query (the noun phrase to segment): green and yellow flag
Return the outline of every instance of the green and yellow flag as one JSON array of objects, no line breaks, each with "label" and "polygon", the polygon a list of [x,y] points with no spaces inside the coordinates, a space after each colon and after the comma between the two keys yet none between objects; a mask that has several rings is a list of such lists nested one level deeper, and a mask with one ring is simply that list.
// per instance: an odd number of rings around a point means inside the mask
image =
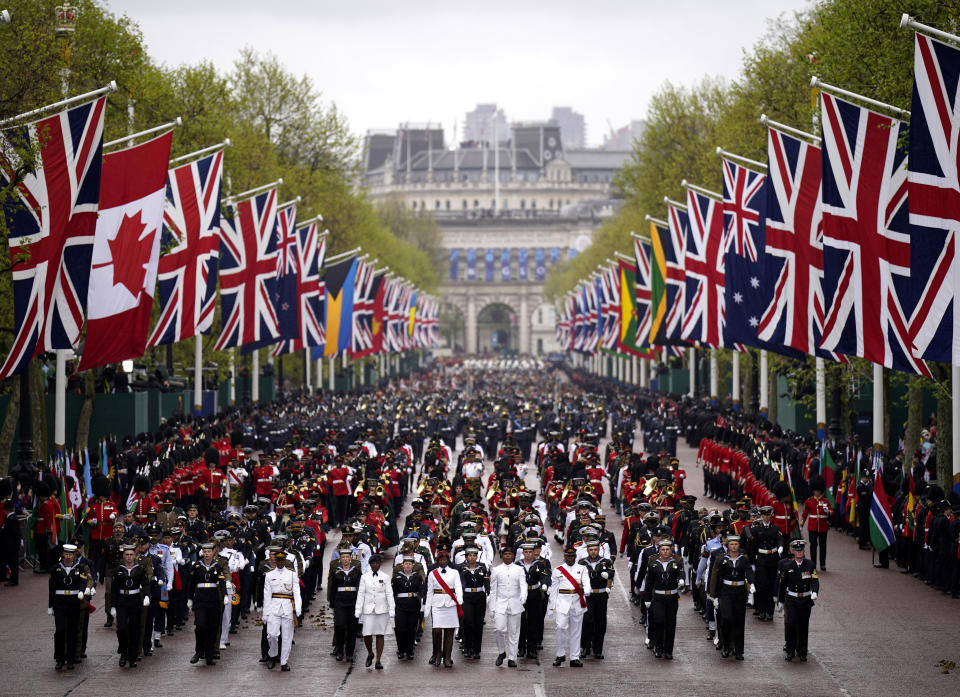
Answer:
[{"label": "green and yellow flag", "polygon": [[669,234],[668,230],[651,222],[650,227],[651,249],[651,313],[652,317],[649,335],[651,344],[663,344],[665,329],[664,323],[667,309],[666,277],[666,258],[661,237]]},{"label": "green and yellow flag", "polygon": [[636,292],[636,265],[626,260],[618,259],[620,286],[620,333],[618,339],[618,347],[621,353],[643,357],[649,356],[649,350],[638,342],[637,331],[639,323],[638,308],[638,302]]}]

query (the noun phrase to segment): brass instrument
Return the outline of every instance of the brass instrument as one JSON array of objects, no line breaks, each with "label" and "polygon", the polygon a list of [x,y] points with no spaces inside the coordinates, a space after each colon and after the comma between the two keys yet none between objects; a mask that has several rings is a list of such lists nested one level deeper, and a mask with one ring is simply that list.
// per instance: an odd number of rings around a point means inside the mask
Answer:
[{"label": "brass instrument", "polygon": [[592,484],[588,483],[581,488],[581,492],[588,495],[594,496],[595,490]]},{"label": "brass instrument", "polygon": [[385,493],[385,490],[383,485],[378,483],[375,489],[375,495],[379,497],[383,497]]},{"label": "brass instrument", "polygon": [[516,487],[511,487],[508,491],[508,495],[512,497],[517,497],[519,494],[519,489]]},{"label": "brass instrument", "polygon": [[296,486],[293,484],[289,484],[286,488],[286,492],[285,493],[289,496],[291,496],[295,494],[297,490]]},{"label": "brass instrument", "polygon": [[365,483],[366,481],[364,477],[358,484],[353,493],[353,496],[356,497],[365,489]]},{"label": "brass instrument", "polygon": [[494,480],[492,484],[488,488],[486,494],[486,498],[489,502],[499,490],[499,480]]},{"label": "brass instrument", "polygon": [[674,497],[676,490],[675,486],[669,483],[664,490],[664,494],[668,497]]},{"label": "brass instrument", "polygon": [[649,496],[654,490],[658,488],[659,484],[658,479],[654,477],[647,481],[642,492],[645,497]]},{"label": "brass instrument", "polygon": [[421,478],[421,479],[417,486],[416,493],[418,497],[422,494],[426,486],[426,478]]}]

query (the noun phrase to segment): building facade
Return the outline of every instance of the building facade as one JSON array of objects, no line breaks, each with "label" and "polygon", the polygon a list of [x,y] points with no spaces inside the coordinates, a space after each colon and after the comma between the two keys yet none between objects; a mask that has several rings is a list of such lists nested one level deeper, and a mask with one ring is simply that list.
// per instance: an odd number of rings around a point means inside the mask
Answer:
[{"label": "building facade", "polygon": [[461,350],[469,354],[507,351],[540,356],[558,349],[554,334],[554,308],[543,297],[543,282],[550,269],[571,259],[588,245],[596,228],[620,206],[612,191],[613,179],[630,153],[623,151],[565,148],[559,125],[549,122],[513,124],[504,145],[446,148],[440,128],[421,126],[368,134],[363,183],[372,201],[398,200],[411,211],[432,215],[441,226],[444,270],[440,295],[445,307],[462,321],[463,337],[451,341],[450,351]]}]

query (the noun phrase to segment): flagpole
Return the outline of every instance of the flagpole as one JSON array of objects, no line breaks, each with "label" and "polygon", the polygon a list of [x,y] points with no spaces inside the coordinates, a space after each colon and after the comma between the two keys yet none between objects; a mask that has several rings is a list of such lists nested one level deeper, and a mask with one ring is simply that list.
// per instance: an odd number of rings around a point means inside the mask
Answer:
[{"label": "flagpole", "polygon": [[86,100],[92,100],[102,95],[117,91],[117,85],[115,81],[111,80],[106,86],[83,94],[61,100],[57,102],[34,109],[6,119],[0,122],[0,128],[20,120],[25,119],[59,108],[64,107]]},{"label": "flagpole", "polygon": [[822,139],[818,136],[799,129],[788,126],[779,122],[774,121],[768,118],[765,113],[760,115],[760,123],[770,128],[798,138],[810,141],[819,146]]},{"label": "flagpole", "polygon": [[256,404],[259,400],[259,349],[255,349],[251,355],[251,401]]},{"label": "flagpole", "polygon": [[283,184],[283,178],[281,177],[274,181],[232,196],[228,196],[225,200],[226,204],[231,205],[235,202],[251,197],[268,190],[279,186]]},{"label": "flagpole", "polygon": [[824,358],[817,357],[815,360],[816,374],[816,411],[817,433],[818,439],[823,440],[826,434],[826,395],[825,372]]},{"label": "flagpole", "polygon": [[911,18],[909,14],[905,13],[901,16],[900,29],[910,28],[920,33],[925,34],[951,42],[960,43],[960,36],[955,35],[918,22]]},{"label": "flagpole", "polygon": [[199,416],[202,410],[202,334],[198,333],[195,337],[195,351],[194,356],[195,360],[194,371],[194,407],[193,412],[195,416]]},{"label": "flagpole", "polygon": [[[957,491],[960,480],[960,366],[955,365],[951,367],[951,385],[952,399],[951,412],[952,416],[951,423],[951,433],[952,439],[951,443],[952,465],[953,481],[948,483],[952,491]],[[944,486],[945,492],[948,487]]]},{"label": "flagpole", "polygon": [[723,200],[722,194],[701,187],[690,183],[685,178],[681,182],[681,187],[701,194],[710,198],[721,201]]},{"label": "flagpole", "polygon": [[329,359],[329,366],[328,364],[329,372],[329,392],[332,394],[335,390],[335,356],[331,356]]},{"label": "flagpole", "polygon": [[709,364],[710,374],[710,392],[711,404],[716,405],[719,399],[719,368],[717,358],[717,349],[710,349],[710,356]]},{"label": "flagpole", "polygon": [[694,347],[690,347],[688,352],[689,358],[689,396],[694,399],[695,396],[696,370],[696,359]]},{"label": "flagpole", "polygon": [[874,107],[891,111],[899,115],[900,118],[909,120],[911,112],[889,104],[841,88],[821,81],[818,77],[812,76],[810,83],[810,87],[832,94],[839,96],[857,100]]},{"label": "flagpole", "polygon": [[198,158],[204,155],[230,146],[232,141],[228,138],[220,143],[174,158],[169,161],[170,166],[181,162],[195,158]]},{"label": "flagpole", "polygon": [[717,146],[715,151],[718,156],[735,161],[740,165],[748,169],[753,168],[760,170],[760,173],[766,172],[768,168],[766,164],[725,150],[721,146]]},{"label": "flagpole", "polygon": [[739,411],[741,399],[740,382],[740,353],[736,349],[732,349],[732,400],[734,410]]},{"label": "flagpole", "polygon": [[884,370],[882,365],[873,363],[873,397],[872,401],[873,413],[873,446],[875,451],[886,452],[885,444],[886,440],[883,427],[884,423],[884,409],[883,386]]},{"label": "flagpole", "polygon": [[310,350],[309,347],[303,348],[304,354],[304,381],[305,391],[308,395],[312,394],[311,358],[309,354]]},{"label": "flagpole", "polygon": [[324,268],[329,267],[331,263],[344,259],[353,255],[359,254],[363,247],[358,247],[352,250],[330,257],[326,258],[324,264]]},{"label": "flagpole", "polygon": [[768,403],[769,399],[768,394],[769,390],[768,383],[768,352],[762,349],[760,352],[759,399],[758,401],[760,414],[766,417],[769,411],[769,407]]},{"label": "flagpole", "polygon": [[229,351],[229,368],[230,372],[229,387],[229,402],[232,407],[236,403],[236,379],[235,356],[235,349],[231,348]]},{"label": "flagpole", "polygon": [[138,138],[144,137],[162,131],[171,130],[182,125],[182,117],[177,117],[173,121],[135,133],[129,135],[103,144],[103,150],[122,144],[129,143],[128,147],[132,147],[132,141]]},{"label": "flagpole", "polygon": [[298,195],[295,199],[285,202],[277,206],[277,212],[284,210],[288,208],[301,202],[301,196]]}]

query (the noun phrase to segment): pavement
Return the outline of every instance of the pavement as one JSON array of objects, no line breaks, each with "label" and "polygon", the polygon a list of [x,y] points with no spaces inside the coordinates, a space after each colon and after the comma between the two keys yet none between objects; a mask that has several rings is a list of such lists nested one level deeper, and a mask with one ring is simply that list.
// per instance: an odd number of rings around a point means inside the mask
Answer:
[{"label": "pavement", "polygon": [[[188,664],[193,647],[192,625],[169,638],[134,670],[117,667],[115,630],[105,628],[100,595],[93,602],[100,608],[91,618],[86,662],[72,671],[55,671],[52,658],[53,618],[46,615],[46,577],[22,572],[19,588],[0,587],[0,629],[4,638],[0,654],[0,695],[94,697],[114,695],[260,695],[271,691],[289,697],[301,695],[347,697],[407,693],[423,697],[475,694],[485,697],[551,697],[639,695],[780,696],[951,696],[960,694],[958,671],[942,672],[941,659],[960,663],[960,603],[895,570],[872,569],[870,552],[858,550],[854,539],[832,531],[829,539],[828,570],[822,574],[820,596],[811,616],[809,663],[786,663],[782,654],[782,614],[772,623],[760,623],[747,616],[745,661],[724,660],[706,638],[705,625],[687,596],[681,596],[674,661],[659,661],[644,647],[638,609],[628,602],[627,560],[618,559],[616,580],[610,598],[604,660],[586,659],[584,668],[554,668],[554,623],[547,619],[541,662],[521,660],[518,669],[497,668],[492,622],[486,622],[482,661],[464,661],[455,648],[453,669],[429,666],[429,630],[414,661],[397,663],[394,638],[387,635],[382,672],[364,668],[362,643],[358,642],[358,664],[337,663],[329,654],[333,622],[321,595],[296,635],[288,674],[268,670],[258,662],[260,631],[252,613],[214,667]],[[696,452],[681,444],[677,452],[688,475],[686,492],[701,496],[703,483],[695,463]],[[619,535],[619,517],[607,510],[608,524]],[[537,486],[533,468],[527,475],[528,487]],[[555,561],[561,558],[559,545],[551,541]]]}]

